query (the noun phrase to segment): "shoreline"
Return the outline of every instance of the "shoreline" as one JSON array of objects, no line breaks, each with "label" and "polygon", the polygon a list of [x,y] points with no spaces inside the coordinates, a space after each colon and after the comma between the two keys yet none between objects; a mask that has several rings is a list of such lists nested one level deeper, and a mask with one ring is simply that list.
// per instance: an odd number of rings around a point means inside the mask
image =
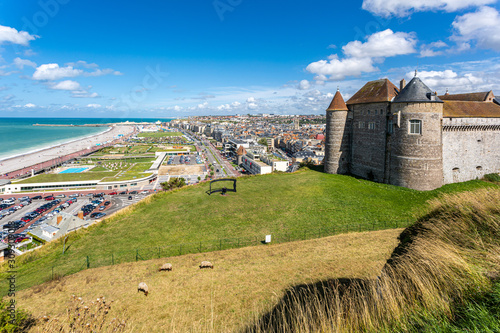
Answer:
[{"label": "shoreline", "polygon": [[5,179],[12,179],[33,172],[38,172],[47,168],[51,168],[67,161],[92,152],[108,145],[108,144],[129,136],[135,132],[135,126],[116,126],[114,125],[99,133],[71,139],[70,141],[66,141],[50,146],[37,149],[28,153],[19,154],[0,160],[0,178]]},{"label": "shoreline", "polygon": [[[101,135],[108,132],[113,129],[111,124],[107,129],[101,132],[89,135],[73,138],[69,139],[69,141],[64,141],[56,142],[49,146],[45,146],[32,150],[14,155],[10,155],[6,157],[0,157],[0,163],[8,162],[9,160],[21,157],[32,154],[43,152],[43,151],[59,147],[63,145],[70,144],[74,142],[86,139],[89,139],[95,136]],[[62,140],[68,140],[67,138]]]}]

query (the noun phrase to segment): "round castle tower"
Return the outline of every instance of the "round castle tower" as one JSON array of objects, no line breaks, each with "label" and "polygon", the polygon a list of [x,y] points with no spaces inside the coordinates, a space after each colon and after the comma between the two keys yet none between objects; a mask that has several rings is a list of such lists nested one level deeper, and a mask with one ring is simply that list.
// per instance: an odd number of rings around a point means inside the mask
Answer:
[{"label": "round castle tower", "polygon": [[349,129],[347,125],[349,111],[338,89],[329,107],[326,111],[326,126],[325,149],[324,169],[326,173],[335,174],[344,174],[349,172]]},{"label": "round castle tower", "polygon": [[443,103],[416,75],[400,92],[393,100],[391,104],[392,120],[394,129],[391,138],[391,151],[389,183],[395,185],[420,190],[432,190],[443,185],[442,135]]}]

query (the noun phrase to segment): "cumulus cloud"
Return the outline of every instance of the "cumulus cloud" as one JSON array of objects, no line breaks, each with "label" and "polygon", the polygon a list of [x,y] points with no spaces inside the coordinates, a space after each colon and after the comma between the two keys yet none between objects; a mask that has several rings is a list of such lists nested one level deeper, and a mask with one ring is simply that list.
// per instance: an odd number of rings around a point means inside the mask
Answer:
[{"label": "cumulus cloud", "polygon": [[72,91],[71,97],[76,98],[96,98],[100,97],[98,93],[94,92],[91,93],[85,90],[79,90],[75,91]]},{"label": "cumulus cloud", "polygon": [[384,58],[394,56],[410,54],[416,52],[415,47],[417,41],[415,35],[411,33],[395,32],[387,28],[387,30],[375,33],[369,36],[366,42],[354,41],[347,44],[342,49],[346,57],[343,59],[339,59],[338,55],[331,55],[328,60],[322,60],[312,63],[307,66],[306,70],[316,75],[315,79],[319,81],[334,80],[341,80],[348,76],[356,76],[378,70],[373,64],[377,62],[383,62]]},{"label": "cumulus cloud", "polygon": [[471,41],[475,42],[478,47],[486,49],[492,49],[500,52],[500,13],[494,8],[485,6],[472,13],[468,13],[457,17],[452,24],[455,32],[453,39],[466,45],[469,46]]},{"label": "cumulus cloud", "polygon": [[100,108],[103,107],[99,104],[88,104],[87,107],[90,108]]},{"label": "cumulus cloud", "polygon": [[71,66],[61,67],[55,63],[49,64],[44,64],[36,68],[36,69],[33,75],[33,80],[50,81],[57,80],[69,77],[75,77],[82,74],[84,72],[79,69],[75,69]]},{"label": "cumulus cloud", "polygon": [[20,69],[23,69],[25,65],[26,66],[27,66],[35,68],[37,67],[37,64],[34,62],[26,59],[22,59],[18,57],[17,56],[14,60],[14,65]]},{"label": "cumulus cloud", "polygon": [[36,68],[35,72],[33,75],[33,80],[48,81],[52,81],[61,79],[65,78],[81,76],[94,77],[106,75],[122,75],[122,73],[118,71],[111,69],[95,69],[91,72],[85,71],[79,68],[76,68],[72,65],[84,66],[80,63],[85,63],[87,68],[94,68],[94,64],[88,64],[82,61],[75,63],[70,63],[63,67],[61,67],[56,63],[44,64]]},{"label": "cumulus cloud", "polygon": [[447,44],[441,41],[436,41],[438,42],[429,43],[431,44],[422,45],[420,49],[420,57],[432,57],[442,55],[445,53],[442,49],[448,46]]},{"label": "cumulus cloud", "polygon": [[27,31],[19,31],[14,28],[9,27],[0,25],[0,45],[6,42],[19,45],[28,46],[30,41],[34,40],[39,37],[35,35],[30,35]]},{"label": "cumulus cloud", "polygon": [[247,98],[246,102],[248,103],[252,103],[256,102],[256,99],[254,97],[251,97]]},{"label": "cumulus cloud", "polygon": [[32,108],[36,107],[36,105],[32,103],[28,103],[24,105],[24,108]]},{"label": "cumulus cloud", "polygon": [[414,0],[410,1],[406,0],[363,0],[362,8],[374,14],[385,17],[394,16],[402,17],[410,15],[412,12],[431,11],[441,11],[452,12],[467,8],[481,6],[494,3],[498,0]]},{"label": "cumulus cloud", "polygon": [[[454,88],[455,90],[466,91],[473,91],[477,85],[483,83],[483,79],[471,73],[460,75],[455,72],[451,70],[445,70],[443,71],[422,71],[418,73],[419,78],[427,85],[434,90],[443,91],[449,88]],[[405,75],[408,79],[412,78],[414,74],[413,72],[410,72]]]},{"label": "cumulus cloud", "polygon": [[82,89],[79,83],[75,81],[69,80],[64,80],[66,81],[62,81],[50,86],[51,89],[58,90],[66,90],[71,91],[82,90]]},{"label": "cumulus cloud", "polygon": [[307,80],[301,80],[298,86],[299,91],[300,90],[306,90],[310,88],[311,86],[310,82]]}]

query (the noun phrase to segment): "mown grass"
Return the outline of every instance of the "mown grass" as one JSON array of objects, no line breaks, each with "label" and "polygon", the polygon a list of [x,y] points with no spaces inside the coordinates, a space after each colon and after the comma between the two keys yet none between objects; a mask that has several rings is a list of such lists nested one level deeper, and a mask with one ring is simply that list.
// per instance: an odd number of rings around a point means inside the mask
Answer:
[{"label": "mown grass", "polygon": [[138,137],[158,138],[163,137],[168,137],[183,136],[183,134],[179,132],[155,132],[147,133],[143,132],[138,135]]},{"label": "mown grass", "polygon": [[379,229],[406,225],[428,212],[426,201],[443,193],[452,193],[484,187],[499,187],[489,183],[478,181],[449,185],[435,191],[421,192],[399,187],[375,183],[346,176],[331,175],[311,170],[306,170],[293,174],[273,174],[264,176],[239,178],[237,182],[237,193],[229,193],[225,196],[205,194],[210,184],[205,183],[175,191],[157,194],[131,208],[126,209],[101,223],[84,230],[70,234],[67,243],[69,249],[62,256],[62,240],[51,243],[31,255],[20,258],[18,286],[24,288],[43,282],[47,278],[50,267],[55,266],[64,274],[77,272],[84,266],[88,255],[92,267],[112,264],[112,260],[135,262],[138,248],[143,259],[150,249],[154,256],[157,247],[168,247],[176,244],[180,254],[186,253],[185,247],[177,245],[189,243],[197,248],[199,242],[202,251],[213,250],[216,246],[208,247],[206,243],[219,244],[219,239],[243,238],[243,245],[247,239],[263,240],[265,235],[272,234],[274,240],[287,241],[322,236],[338,232]]},{"label": "mown grass", "polygon": [[[65,310],[71,306],[71,295],[74,294],[86,300],[95,300],[101,296],[114,301],[108,317],[126,320],[126,332],[227,332],[234,331],[248,323],[264,309],[272,307],[282,295],[288,286],[334,277],[370,278],[376,276],[396,245],[400,229],[365,233],[348,234],[319,239],[281,244],[186,255],[172,258],[129,263],[88,270],[20,292],[17,296],[18,307],[27,309],[37,317],[46,315],[65,320]],[[151,291],[147,297],[137,292],[137,284],[143,281],[147,283]],[[214,270],[200,270],[198,266],[202,260],[210,260],[214,265]],[[173,263],[173,272],[158,272],[158,268],[165,262]],[[40,325],[33,332],[43,332],[46,326]]]}]

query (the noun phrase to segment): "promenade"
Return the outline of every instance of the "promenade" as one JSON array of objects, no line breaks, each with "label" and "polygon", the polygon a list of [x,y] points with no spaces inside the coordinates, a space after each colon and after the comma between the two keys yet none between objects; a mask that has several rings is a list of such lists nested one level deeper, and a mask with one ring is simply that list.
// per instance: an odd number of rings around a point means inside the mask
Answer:
[{"label": "promenade", "polygon": [[[84,139],[66,143],[42,150],[18,156],[8,159],[0,161],[0,179],[10,179],[18,177],[22,175],[31,173],[32,169],[36,171],[56,166],[74,158],[88,154],[101,148],[112,144],[119,140],[115,138],[120,134],[126,137],[134,133],[136,126],[112,126],[108,131]],[[106,144],[107,140],[111,142]],[[99,146],[96,144],[102,144]]]}]

